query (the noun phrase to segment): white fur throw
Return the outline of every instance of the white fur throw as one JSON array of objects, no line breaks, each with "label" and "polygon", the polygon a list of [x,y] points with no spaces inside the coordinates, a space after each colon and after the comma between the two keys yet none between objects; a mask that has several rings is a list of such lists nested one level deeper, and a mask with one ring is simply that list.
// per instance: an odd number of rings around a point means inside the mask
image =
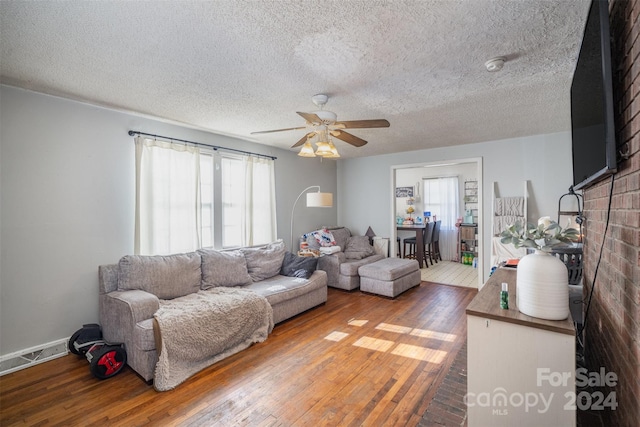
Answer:
[{"label": "white fur throw", "polygon": [[254,343],[265,341],[273,327],[273,310],[265,298],[250,290],[225,287],[218,287],[171,300],[161,301],[159,309],[154,315],[158,325],[161,338],[161,346],[154,376],[154,387],[159,391],[169,390],[175,387],[194,374],[216,362],[234,354],[248,347]]}]

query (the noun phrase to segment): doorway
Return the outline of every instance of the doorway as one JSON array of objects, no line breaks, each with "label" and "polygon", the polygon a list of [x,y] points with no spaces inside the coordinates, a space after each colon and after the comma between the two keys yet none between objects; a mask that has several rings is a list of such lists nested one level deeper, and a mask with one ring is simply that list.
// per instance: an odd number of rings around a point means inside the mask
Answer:
[{"label": "doorway", "polygon": [[[441,253],[443,260],[421,270],[422,276],[432,281],[429,277],[443,278],[439,283],[480,288],[484,275],[484,262],[482,203],[482,158],[461,159],[391,166],[391,200],[393,225],[391,232],[392,256],[402,255],[403,241],[405,237],[410,237],[411,232],[397,231],[397,220],[410,218],[417,223],[425,221],[425,215],[435,216],[446,230],[441,235],[451,235],[447,241],[440,240]],[[442,201],[437,195],[437,182],[450,181],[455,178],[458,184],[457,199],[457,210],[453,219],[450,217],[455,214],[449,212],[445,222],[439,211],[446,213],[447,209],[439,205]],[[475,244],[468,242],[460,242],[460,221],[467,223],[472,220],[476,225],[477,235]],[[474,197],[469,197],[468,187],[475,187]],[[434,200],[430,200],[429,194],[433,194]],[[448,193],[452,192],[449,187],[445,192]],[[471,251],[473,256],[469,257]],[[456,227],[454,221],[458,223]]]}]

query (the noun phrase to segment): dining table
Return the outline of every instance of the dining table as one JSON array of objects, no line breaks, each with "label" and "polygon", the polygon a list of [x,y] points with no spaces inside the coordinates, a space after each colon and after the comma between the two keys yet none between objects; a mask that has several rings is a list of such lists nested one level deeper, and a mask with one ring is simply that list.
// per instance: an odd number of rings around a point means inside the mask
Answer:
[{"label": "dining table", "polygon": [[424,245],[424,231],[427,224],[397,224],[397,231],[414,231],[416,235],[416,258],[419,264],[419,268],[423,268],[425,260]]}]

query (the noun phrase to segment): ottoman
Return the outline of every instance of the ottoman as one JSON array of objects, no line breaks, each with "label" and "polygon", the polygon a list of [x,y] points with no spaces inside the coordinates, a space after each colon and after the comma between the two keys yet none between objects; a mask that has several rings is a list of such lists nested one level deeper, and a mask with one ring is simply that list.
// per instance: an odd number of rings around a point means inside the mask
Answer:
[{"label": "ottoman", "polygon": [[417,259],[413,260],[397,258],[386,258],[376,262],[359,267],[358,272],[360,279],[360,290],[362,291],[393,298],[407,290],[420,284],[421,280],[421,275]]}]

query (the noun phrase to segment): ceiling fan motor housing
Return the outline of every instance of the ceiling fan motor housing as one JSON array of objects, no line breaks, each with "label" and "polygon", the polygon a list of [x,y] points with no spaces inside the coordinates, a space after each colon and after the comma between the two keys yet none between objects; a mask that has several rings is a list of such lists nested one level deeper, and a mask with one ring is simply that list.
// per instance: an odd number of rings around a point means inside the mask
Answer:
[{"label": "ceiling fan motor housing", "polygon": [[320,118],[325,124],[330,124],[334,123],[337,119],[337,117],[336,113],[330,111],[324,110],[319,110],[321,111],[316,111],[312,113],[314,114]]}]

